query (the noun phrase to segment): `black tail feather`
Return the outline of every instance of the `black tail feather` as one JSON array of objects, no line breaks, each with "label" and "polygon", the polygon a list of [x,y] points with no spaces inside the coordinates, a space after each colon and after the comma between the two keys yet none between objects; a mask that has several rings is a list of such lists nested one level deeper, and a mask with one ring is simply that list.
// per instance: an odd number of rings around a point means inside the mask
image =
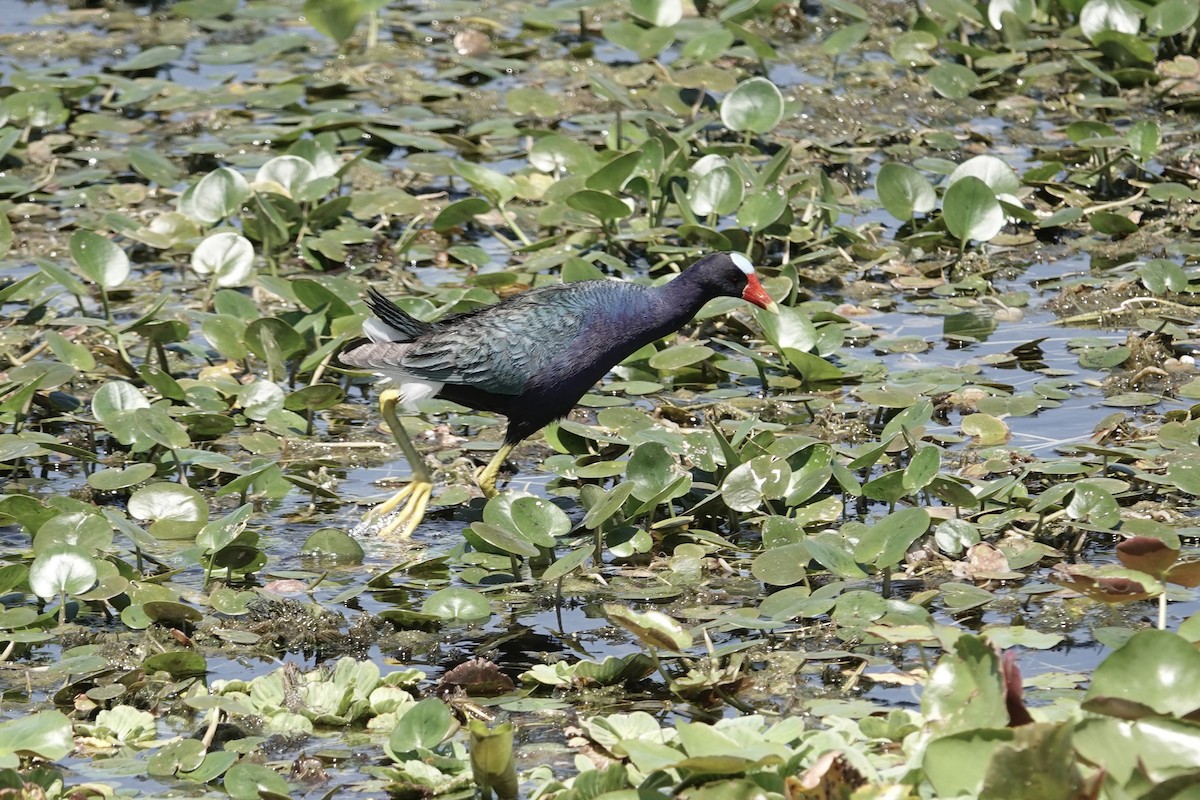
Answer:
[{"label": "black tail feather", "polygon": [[414,318],[372,287],[368,291],[366,302],[371,311],[383,322],[403,335],[406,341],[411,341],[432,331],[434,326],[430,323]]}]

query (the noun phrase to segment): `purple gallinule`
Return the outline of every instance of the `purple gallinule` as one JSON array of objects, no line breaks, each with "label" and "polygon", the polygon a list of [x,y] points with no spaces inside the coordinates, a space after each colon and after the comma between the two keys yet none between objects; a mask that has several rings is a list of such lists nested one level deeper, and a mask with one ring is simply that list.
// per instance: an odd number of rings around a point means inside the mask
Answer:
[{"label": "purple gallinule", "polygon": [[777,306],[763,288],[750,261],[739,253],[717,253],[699,259],[671,282],[652,287],[616,281],[585,281],[538,288],[510,297],[494,305],[428,322],[415,319],[372,288],[366,302],[375,316],[362,325],[366,338],[345,350],[339,357],[346,365],[375,371],[393,384],[380,396],[381,412],[412,468],[412,479],[406,487],[368,513],[368,518],[382,518],[403,504],[403,508],[381,528],[380,534],[408,537],[423,518],[433,488],[430,473],[397,416],[397,406],[410,408],[422,399],[440,397],[475,409],[503,414],[509,421],[503,444],[477,478],[481,491],[489,498],[496,494],[496,478],[505,459],[518,443],[547,424],[568,414],[581,397],[614,366],[643,346],[683,327],[711,298],[737,296],[776,314]]}]

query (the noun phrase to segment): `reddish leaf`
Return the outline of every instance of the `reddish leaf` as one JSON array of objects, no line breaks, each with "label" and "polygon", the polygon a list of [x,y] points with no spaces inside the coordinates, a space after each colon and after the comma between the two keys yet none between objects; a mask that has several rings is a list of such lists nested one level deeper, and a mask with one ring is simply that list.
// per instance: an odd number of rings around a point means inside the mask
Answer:
[{"label": "reddish leaf", "polygon": [[1179,556],[1179,551],[1170,548],[1161,540],[1153,537],[1135,536],[1120,542],[1116,548],[1118,558],[1125,567],[1145,572],[1159,578],[1175,563]]}]

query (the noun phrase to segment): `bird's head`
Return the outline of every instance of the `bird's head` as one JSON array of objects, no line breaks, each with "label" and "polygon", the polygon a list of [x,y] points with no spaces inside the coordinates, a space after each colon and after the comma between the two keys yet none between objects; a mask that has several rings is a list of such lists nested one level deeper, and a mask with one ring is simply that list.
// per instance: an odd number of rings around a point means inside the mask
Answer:
[{"label": "bird's head", "polygon": [[778,306],[767,293],[762,285],[750,260],[744,254],[733,252],[723,252],[709,255],[697,261],[688,269],[689,273],[695,272],[698,279],[716,296],[728,296],[739,297],[774,314],[779,314]]}]

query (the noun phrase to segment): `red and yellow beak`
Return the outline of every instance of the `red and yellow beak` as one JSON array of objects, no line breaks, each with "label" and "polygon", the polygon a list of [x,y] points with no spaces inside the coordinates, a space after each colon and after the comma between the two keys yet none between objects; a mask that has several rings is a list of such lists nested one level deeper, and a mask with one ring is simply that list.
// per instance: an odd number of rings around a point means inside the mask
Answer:
[{"label": "red and yellow beak", "polygon": [[766,310],[770,313],[779,314],[779,309],[777,305],[767,293],[755,274],[752,273],[747,276],[747,284],[742,294],[742,298],[747,301]]}]

